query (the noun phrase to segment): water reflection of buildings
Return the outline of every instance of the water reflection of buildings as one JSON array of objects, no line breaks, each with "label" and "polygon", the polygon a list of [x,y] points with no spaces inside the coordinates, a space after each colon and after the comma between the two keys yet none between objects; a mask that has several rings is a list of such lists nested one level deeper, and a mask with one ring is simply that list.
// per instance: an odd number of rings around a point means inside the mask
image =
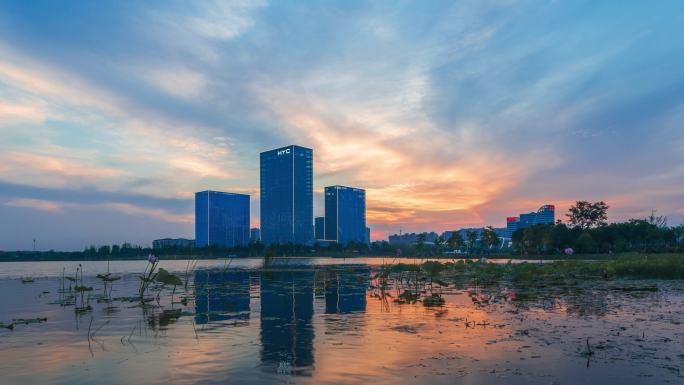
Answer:
[{"label": "water reflection of buildings", "polygon": [[315,335],[313,322],[314,308],[314,287],[320,287],[321,282],[314,282],[323,277],[325,313],[347,313],[357,311],[365,311],[366,303],[366,289],[368,282],[369,270],[365,268],[350,269],[331,271],[316,275],[315,271],[298,271],[263,273],[261,277],[261,338],[262,348],[261,355],[262,363],[267,366],[277,366],[277,371],[295,374],[309,374],[314,362],[314,352],[313,343]]},{"label": "water reflection of buildings", "polygon": [[202,324],[218,321],[234,321],[237,326],[247,324],[250,314],[249,272],[237,271],[195,271],[195,323]]},{"label": "water reflection of buildings", "polygon": [[334,313],[348,313],[358,311],[365,311],[366,305],[366,291],[369,275],[370,274],[368,268],[356,268],[358,269],[326,272],[325,277],[325,312],[329,314]]},{"label": "water reflection of buildings", "polygon": [[[250,287],[253,292],[256,288],[254,280],[259,280],[261,361],[263,366],[269,370],[296,375],[309,375],[314,366],[314,312],[319,311],[327,314],[338,313],[364,312],[366,307],[366,289],[370,272],[368,268],[361,267],[334,271],[321,271],[317,273],[313,270],[281,271],[254,273],[235,271],[196,271],[195,276],[196,295],[195,300],[195,321],[198,325],[214,322],[233,321],[236,326],[248,324],[250,317]],[[313,296],[315,287],[319,297]],[[315,298],[319,298],[320,302],[315,306]],[[258,310],[259,304],[251,304]]]},{"label": "water reflection of buildings", "polygon": [[312,367],[314,360],[313,344],[314,332],[312,321],[314,310],[313,303],[314,271],[284,271],[280,272],[264,272],[261,276],[261,361],[266,366],[275,365],[278,371],[295,374],[307,374],[307,369]]}]

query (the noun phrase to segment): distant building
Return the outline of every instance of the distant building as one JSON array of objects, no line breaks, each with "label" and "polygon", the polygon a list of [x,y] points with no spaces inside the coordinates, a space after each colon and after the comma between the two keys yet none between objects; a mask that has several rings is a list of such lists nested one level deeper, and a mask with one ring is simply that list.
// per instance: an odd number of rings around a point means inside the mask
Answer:
[{"label": "distant building", "polygon": [[511,217],[507,218],[507,226],[506,237],[510,239],[515,230],[524,228],[539,224],[555,224],[555,205],[544,205],[538,209],[538,211],[520,215],[519,217]]},{"label": "distant building", "polygon": [[520,217],[507,217],[506,224],[507,222],[506,233],[506,238],[510,239],[511,237],[512,239],[512,235],[519,227],[520,221]]},{"label": "distant building", "polygon": [[260,153],[260,215],[262,241],[267,244],[297,243],[301,244],[310,243],[313,239],[313,150],[298,146],[293,145]]},{"label": "distant building", "polygon": [[250,232],[250,212],[249,195],[215,191],[204,191],[195,193],[195,230],[197,247],[203,247],[215,245],[229,247],[244,246],[249,242]]},{"label": "distant building", "polygon": [[369,246],[371,243],[371,231],[370,227],[366,227],[366,242]]},{"label": "distant building", "polygon": [[538,210],[536,218],[536,224],[555,224],[555,205],[544,205]]},{"label": "distant building", "polygon": [[318,240],[324,240],[325,238],[325,217],[316,217],[314,221],[315,223],[314,229],[315,239]]},{"label": "distant building", "polygon": [[459,230],[448,230],[450,231],[446,231],[442,232],[441,237],[444,241],[446,241],[455,233],[459,232]]},{"label": "distant building", "polygon": [[195,246],[195,241],[190,239],[180,238],[165,238],[161,239],[153,240],[153,249],[160,249],[173,247],[176,248],[191,248]]},{"label": "distant building", "polygon": [[350,242],[366,243],[366,217],[365,190],[357,188],[336,185],[325,187],[325,239],[338,242],[340,244],[346,244]]},{"label": "distant building", "polygon": [[[482,234],[484,230],[484,227],[479,227],[477,228],[463,228],[458,230],[446,231],[442,233],[442,240],[446,241],[455,233],[459,233],[463,240],[467,242],[467,232],[474,232],[477,236],[477,242],[481,239]],[[499,238],[504,238],[506,234],[506,228],[494,228],[494,232],[496,233]]]},{"label": "distant building", "polygon": [[398,234],[390,235],[388,239],[390,244],[396,245],[407,244],[413,244],[417,243],[419,234],[425,234],[425,243],[434,243],[439,236],[437,233],[433,232],[426,233],[410,233]]},{"label": "distant building", "polygon": [[251,228],[250,231],[250,241],[253,242],[260,242],[261,240],[261,233],[260,228]]}]

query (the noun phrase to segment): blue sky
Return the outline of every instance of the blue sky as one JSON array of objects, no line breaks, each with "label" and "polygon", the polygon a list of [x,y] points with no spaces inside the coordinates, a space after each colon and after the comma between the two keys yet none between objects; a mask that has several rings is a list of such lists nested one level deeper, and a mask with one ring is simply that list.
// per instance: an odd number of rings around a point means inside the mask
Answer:
[{"label": "blue sky", "polygon": [[613,220],[647,216],[653,208],[677,225],[684,217],[684,6],[681,1],[497,1],[315,1],[149,2],[117,1],[0,1],[0,249],[28,249],[36,237],[39,249],[81,250],[85,245],[129,242],[147,244],[161,236],[193,237],[193,192],[208,188],[252,194],[252,224],[258,226],[258,152],[293,143],[314,148],[315,214],[322,214],[322,190],[325,185],[344,184],[368,189],[368,219],[376,239],[398,231],[444,230],[486,224],[503,226],[505,217],[555,202],[562,214],[574,200],[606,200]]}]

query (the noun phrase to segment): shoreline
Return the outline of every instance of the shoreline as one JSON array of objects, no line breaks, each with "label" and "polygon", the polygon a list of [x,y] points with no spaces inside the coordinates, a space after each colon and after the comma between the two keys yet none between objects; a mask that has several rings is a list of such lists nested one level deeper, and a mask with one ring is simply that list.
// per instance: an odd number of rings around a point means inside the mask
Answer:
[{"label": "shoreline", "polygon": [[[678,255],[684,258],[684,253],[646,253],[629,252],[625,253],[603,254],[576,254],[571,256],[565,255],[513,255],[509,254],[503,255],[467,255],[413,256],[361,255],[357,254],[349,255],[309,255],[269,257],[280,259],[311,259],[320,258],[343,259],[361,259],[365,258],[380,259],[413,259],[417,260],[434,259],[443,260],[478,259],[483,258],[500,261],[505,260],[556,261],[580,260],[587,261],[596,260],[594,261],[608,260],[626,257],[669,255]],[[10,258],[4,257],[0,253],[0,263],[8,262],[105,262],[146,260],[148,255],[129,256],[113,258],[94,258],[90,257],[78,258],[54,258],[36,257],[20,258],[14,257]],[[267,259],[263,256],[210,256],[187,254],[167,255],[159,254],[160,259],[165,260],[215,260],[232,259],[236,260],[245,259]]]}]

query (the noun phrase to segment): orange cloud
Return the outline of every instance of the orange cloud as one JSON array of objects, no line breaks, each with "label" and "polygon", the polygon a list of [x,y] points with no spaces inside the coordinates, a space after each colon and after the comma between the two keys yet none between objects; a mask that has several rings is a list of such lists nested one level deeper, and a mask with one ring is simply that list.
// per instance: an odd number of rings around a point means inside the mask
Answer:
[{"label": "orange cloud", "polygon": [[[331,106],[325,98],[308,97],[295,97],[287,87],[276,87],[257,87],[257,92],[273,111],[274,117],[283,122],[284,129],[293,137],[314,148],[316,183],[344,184],[365,188],[367,192],[367,220],[374,226],[419,229],[451,230],[462,225],[482,225],[484,220],[478,209],[503,195],[528,175],[557,163],[557,159],[542,150],[513,155],[485,145],[488,140],[477,127],[468,126],[449,132],[435,128],[429,120],[412,110],[405,116],[395,111],[380,110],[381,118],[371,121],[378,126],[371,126],[365,118],[379,109],[351,103]],[[536,162],[541,154],[548,160],[543,163]]]}]

